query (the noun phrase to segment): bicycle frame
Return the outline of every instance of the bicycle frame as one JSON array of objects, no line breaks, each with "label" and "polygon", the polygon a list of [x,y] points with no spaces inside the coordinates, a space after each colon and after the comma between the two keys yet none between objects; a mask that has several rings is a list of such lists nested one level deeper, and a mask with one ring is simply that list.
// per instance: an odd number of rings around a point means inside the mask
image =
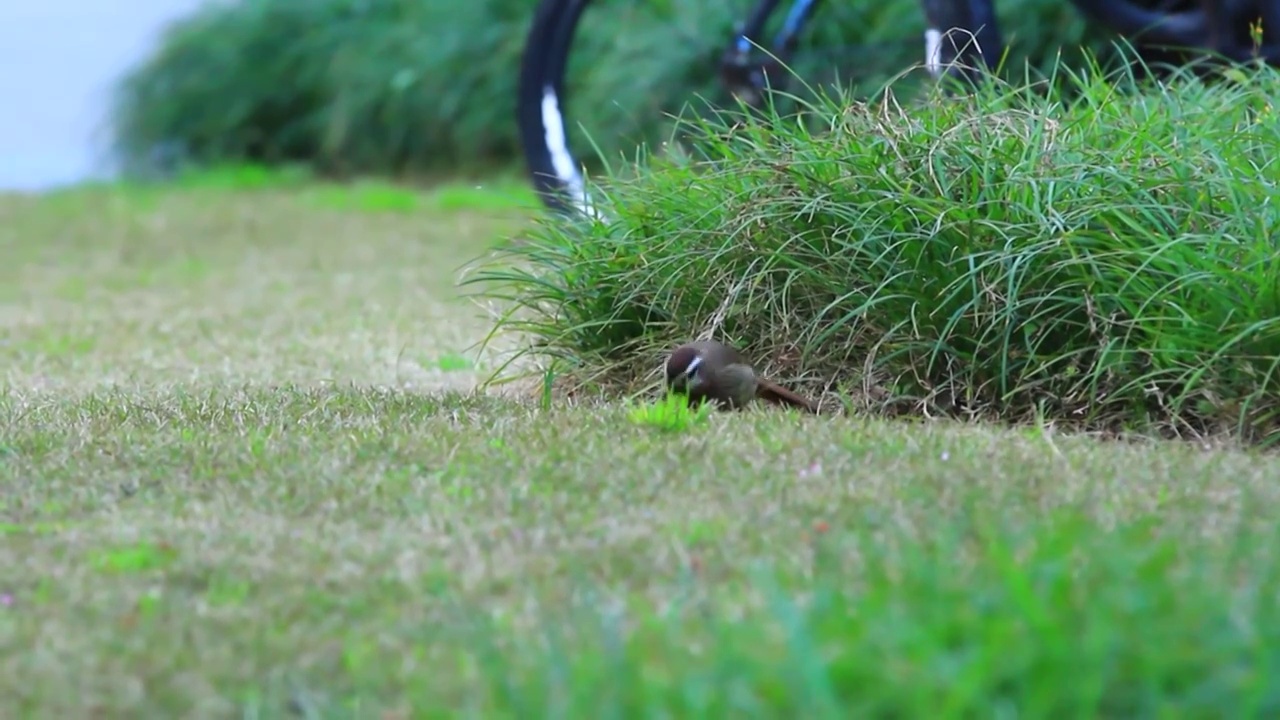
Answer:
[{"label": "bicycle frame", "polygon": [[[957,73],[967,77],[980,66],[989,66],[988,58],[998,56],[1002,47],[992,0],[920,0],[930,28],[925,33],[926,65],[937,78],[955,67]],[[765,25],[781,4],[781,0],[760,0],[731,39],[721,58],[720,73],[727,86],[737,94],[756,99],[764,89],[766,69],[787,63],[796,47],[799,35],[822,0],[791,0],[790,7],[780,29],[769,44],[762,41]],[[942,42],[943,31],[939,28],[948,30],[956,28],[972,34],[977,42],[967,42],[962,39],[947,43]],[[773,57],[763,62],[751,63],[750,57],[757,46]]]},{"label": "bicycle frame", "polygon": [[[794,50],[797,36],[816,8],[820,4],[820,0],[794,0],[781,29],[774,39],[771,50],[773,54],[783,60]],[[748,20],[734,39],[733,51],[744,56],[752,50],[753,44],[763,45],[760,41],[764,26],[779,4],[781,0],[761,0],[752,12]]]},{"label": "bicycle frame", "polygon": [[[1173,0],[1152,6],[1130,0],[1065,0],[1085,15],[1106,24],[1121,34],[1151,44],[1211,51],[1238,62],[1256,58],[1272,64],[1280,64],[1280,43],[1266,39],[1259,48],[1233,38],[1257,19],[1265,29],[1280,26],[1280,0]],[[919,0],[927,20],[925,63],[935,78],[953,72],[969,80],[1003,51],[993,0]],[[770,45],[761,41],[765,25],[782,0],[760,0],[732,39],[721,60],[721,73],[732,90],[756,93],[762,91],[767,67],[787,62],[796,47],[798,36],[822,0],[791,0],[787,17]],[[750,63],[749,56],[757,45],[777,59],[763,63]],[[961,36],[943,43],[943,33],[956,28],[972,36],[974,43]]]}]

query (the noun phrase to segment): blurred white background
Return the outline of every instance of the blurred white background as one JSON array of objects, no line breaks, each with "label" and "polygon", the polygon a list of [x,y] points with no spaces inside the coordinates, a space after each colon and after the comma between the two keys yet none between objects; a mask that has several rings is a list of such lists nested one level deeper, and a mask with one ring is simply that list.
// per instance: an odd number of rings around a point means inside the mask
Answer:
[{"label": "blurred white background", "polygon": [[199,0],[0,0],[0,190],[40,190],[109,174],[106,122],[113,82],[151,50],[164,26],[203,4]]}]

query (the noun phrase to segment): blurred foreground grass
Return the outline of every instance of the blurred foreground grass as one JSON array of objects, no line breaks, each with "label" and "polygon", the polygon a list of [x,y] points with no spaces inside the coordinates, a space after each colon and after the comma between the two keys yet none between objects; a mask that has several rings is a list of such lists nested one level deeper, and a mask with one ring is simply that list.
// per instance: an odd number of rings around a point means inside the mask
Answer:
[{"label": "blurred foreground grass", "polygon": [[244,177],[170,189],[102,188],[0,202],[0,379],[0,708],[6,717],[941,717],[1274,717],[1279,708],[1276,531],[1280,466],[1260,453],[1187,444],[1111,444],[1051,432],[761,413],[713,417],[674,435],[631,424],[624,405],[560,404],[547,412],[522,399],[467,391],[491,360],[468,352],[488,322],[454,295],[454,269],[495,239],[524,227],[520,203],[454,187],[427,192],[246,181]]}]

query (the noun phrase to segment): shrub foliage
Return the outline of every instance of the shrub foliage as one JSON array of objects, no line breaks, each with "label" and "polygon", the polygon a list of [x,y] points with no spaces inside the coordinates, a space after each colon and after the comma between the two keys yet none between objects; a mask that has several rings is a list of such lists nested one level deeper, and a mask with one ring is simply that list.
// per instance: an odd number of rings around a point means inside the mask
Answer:
[{"label": "shrub foliage", "polygon": [[707,333],[736,342],[768,368],[851,393],[877,408],[966,416],[1037,417],[1112,429],[1162,428],[1199,434],[1228,427],[1258,436],[1274,432],[1280,343],[1280,270],[1276,263],[1273,164],[1277,151],[1276,116],[1269,102],[1280,84],[1271,70],[1248,79],[1235,70],[1240,81],[1210,85],[1189,77],[1136,93],[1095,73],[1072,80],[1077,99],[1067,107],[1033,88],[995,85],[971,97],[901,106],[889,94],[871,105],[830,99],[816,109],[831,121],[817,133],[794,123],[706,122],[697,129],[696,161],[654,163],[644,176],[602,191],[609,223],[546,222],[481,274],[518,307],[504,327],[533,334],[532,350],[588,364],[607,363],[628,379],[655,366],[662,348]]},{"label": "shrub foliage", "polygon": [[[233,0],[209,5],[168,30],[157,52],[129,74],[120,85],[113,115],[114,142],[127,170],[143,171],[179,163],[207,164],[303,162],[329,172],[417,173],[508,162],[519,152],[513,115],[516,75],[527,26],[537,3],[524,0],[381,0]],[[734,21],[745,17],[744,3],[703,0],[672,0],[644,3],[598,0],[586,12],[569,70],[573,120],[595,130],[592,139],[606,155],[630,154],[636,140],[652,139],[665,113],[677,113],[687,100],[714,87],[714,60]],[[850,2],[825,5],[810,42],[828,53],[813,58],[870,82],[920,61],[922,22],[916,0],[895,0],[882,3]],[[1014,0],[1000,4],[1014,64],[1046,65],[1062,45],[1074,48],[1084,38],[1083,23],[1062,0]]]}]

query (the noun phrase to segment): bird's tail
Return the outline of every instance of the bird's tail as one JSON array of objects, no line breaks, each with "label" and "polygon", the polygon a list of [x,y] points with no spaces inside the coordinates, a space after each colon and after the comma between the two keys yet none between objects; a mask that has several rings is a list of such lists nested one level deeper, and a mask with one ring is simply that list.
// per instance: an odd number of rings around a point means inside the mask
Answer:
[{"label": "bird's tail", "polygon": [[762,378],[758,378],[757,387],[757,396],[761,399],[779,405],[792,406],[816,415],[818,411],[816,403],[782,386]]}]

